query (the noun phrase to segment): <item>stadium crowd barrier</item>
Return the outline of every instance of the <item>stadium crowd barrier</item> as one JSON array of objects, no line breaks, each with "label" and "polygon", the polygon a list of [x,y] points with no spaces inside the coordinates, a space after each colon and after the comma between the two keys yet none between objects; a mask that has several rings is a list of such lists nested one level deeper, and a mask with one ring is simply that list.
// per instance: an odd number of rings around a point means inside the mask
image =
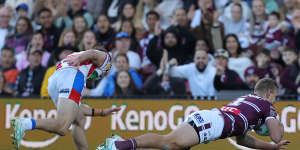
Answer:
[{"label": "stadium crowd barrier", "polygon": [[[214,108],[215,107],[219,108],[228,103],[228,101],[212,101],[202,100],[204,101],[169,99],[114,99],[110,100],[106,99],[89,99],[82,102],[94,107],[104,108],[111,107],[121,107],[120,111],[112,116],[104,117],[94,117],[96,118],[87,117],[85,126],[87,141],[88,139],[89,149],[95,149],[97,145],[104,142],[105,138],[113,134],[117,134],[125,138],[136,136],[146,133],[152,132],[162,134],[167,133],[175,128],[186,119],[189,114],[195,111]],[[12,131],[10,120],[14,117],[52,118],[56,117],[56,110],[51,100],[13,98],[0,98],[1,117],[0,118],[0,149],[13,149],[9,135]],[[299,149],[300,145],[299,141],[300,137],[300,102],[296,101],[278,101],[275,105],[280,119],[284,126],[285,130],[284,138],[292,142],[287,148],[293,150]],[[21,149],[46,149],[44,150],[76,149],[70,133],[63,137],[53,134],[46,133],[41,131],[32,131],[25,136],[21,143]],[[224,150],[239,149],[245,149],[235,143],[234,137],[203,144],[192,148],[192,150],[203,149],[215,150],[220,149]],[[270,137],[263,137],[256,135],[253,131],[249,134],[264,140],[270,141]]]}]

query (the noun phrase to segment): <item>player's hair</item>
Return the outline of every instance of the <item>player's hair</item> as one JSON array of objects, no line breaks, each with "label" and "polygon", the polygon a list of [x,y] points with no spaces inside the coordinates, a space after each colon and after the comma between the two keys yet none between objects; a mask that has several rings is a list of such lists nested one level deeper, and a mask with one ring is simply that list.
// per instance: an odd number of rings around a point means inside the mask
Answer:
[{"label": "player's hair", "polygon": [[273,79],[269,78],[262,78],[264,79],[260,79],[256,84],[254,89],[254,93],[263,94],[264,94],[269,91],[273,91],[272,92],[278,89],[278,87],[276,83]]}]

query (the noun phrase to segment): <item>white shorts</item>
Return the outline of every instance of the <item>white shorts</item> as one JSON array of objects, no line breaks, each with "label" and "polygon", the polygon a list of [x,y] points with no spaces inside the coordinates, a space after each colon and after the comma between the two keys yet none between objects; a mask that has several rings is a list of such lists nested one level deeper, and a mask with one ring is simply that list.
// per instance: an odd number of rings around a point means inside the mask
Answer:
[{"label": "white shorts", "polygon": [[221,113],[218,109],[213,109],[211,110],[204,110],[192,113],[185,122],[189,123],[194,128],[198,135],[199,139],[199,143],[207,143],[211,141],[216,140],[220,138],[224,127],[224,120]]},{"label": "white shorts", "polygon": [[72,68],[65,68],[67,69],[56,70],[52,76],[48,79],[48,92],[52,100],[57,107],[58,99],[59,98],[66,98],[70,99],[74,101],[78,104],[80,104],[84,87],[85,87],[85,78],[82,72],[78,70],[76,70]]}]

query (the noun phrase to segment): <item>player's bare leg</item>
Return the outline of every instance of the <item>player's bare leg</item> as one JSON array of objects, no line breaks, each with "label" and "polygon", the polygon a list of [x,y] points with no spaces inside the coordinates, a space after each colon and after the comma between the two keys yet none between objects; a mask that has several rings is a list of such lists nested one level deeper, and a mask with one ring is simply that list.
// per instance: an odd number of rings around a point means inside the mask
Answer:
[{"label": "player's bare leg", "polygon": [[49,132],[58,134],[62,136],[66,135],[67,131],[71,124],[75,119],[77,115],[79,108],[78,104],[77,104],[73,101],[69,99],[63,98],[59,98],[57,106],[57,117],[54,119],[38,119],[36,120],[32,118],[31,119],[25,118],[15,118],[11,121],[12,127],[13,125],[14,130],[13,134],[11,136],[13,140],[13,143],[16,148],[20,148],[20,143],[22,139],[26,132],[24,131],[37,129]]},{"label": "player's bare leg", "polygon": [[64,98],[59,98],[57,108],[57,117],[54,119],[37,119],[36,122],[36,129],[38,129],[58,134],[62,136],[66,135],[67,131],[71,124],[75,119],[77,115],[79,110],[79,106],[72,100]]},{"label": "player's bare leg", "polygon": [[111,140],[112,144],[114,145],[116,149],[121,150],[127,150],[139,148],[155,148],[167,150],[174,150],[187,148],[195,145],[199,143],[199,139],[197,134],[192,126],[187,123],[183,123],[176,129],[170,133],[166,135],[151,134],[153,133],[143,135],[135,138],[124,141],[119,141]]},{"label": "player's bare leg", "polygon": [[86,118],[84,114],[81,109],[80,109],[74,122],[72,125],[72,137],[75,143],[78,150],[88,150],[88,145],[84,131],[84,127],[86,120]]}]

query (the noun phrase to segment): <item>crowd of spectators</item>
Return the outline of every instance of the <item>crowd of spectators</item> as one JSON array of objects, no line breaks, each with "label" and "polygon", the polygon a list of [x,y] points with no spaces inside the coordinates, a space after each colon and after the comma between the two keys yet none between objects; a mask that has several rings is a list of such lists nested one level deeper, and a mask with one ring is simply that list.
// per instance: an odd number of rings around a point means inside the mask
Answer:
[{"label": "crowd of spectators", "polygon": [[0,0],[0,96],[12,96],[29,97],[33,96],[48,97],[47,89],[48,79],[55,71],[55,64],[70,53],[100,47],[104,47],[112,55],[112,69],[102,78],[87,81],[84,96],[99,97],[103,96],[112,97],[146,97],[150,96],[177,97],[181,96],[206,97],[214,97],[219,90],[252,90],[259,79],[266,77],[273,78],[277,82],[280,95],[300,95],[300,0]]}]

